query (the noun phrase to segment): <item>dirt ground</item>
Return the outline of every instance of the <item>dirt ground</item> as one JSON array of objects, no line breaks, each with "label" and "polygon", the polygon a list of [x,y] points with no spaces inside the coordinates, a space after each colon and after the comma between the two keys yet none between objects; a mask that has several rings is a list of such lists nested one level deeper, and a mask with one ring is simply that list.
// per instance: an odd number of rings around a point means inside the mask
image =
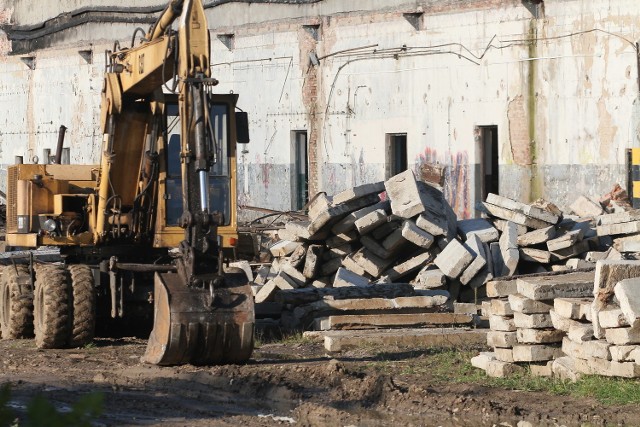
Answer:
[{"label": "dirt ground", "polygon": [[[160,367],[143,364],[138,360],[144,351],[145,341],[137,339],[98,339],[95,344],[83,349],[61,350],[37,350],[32,340],[0,341],[0,383],[10,383],[12,387],[11,407],[23,418],[27,403],[37,394],[45,396],[61,411],[67,410],[83,393],[100,392],[104,394],[103,415],[93,424],[108,426],[144,425],[183,426],[256,426],[287,425],[308,426],[376,426],[380,425],[435,426],[517,425],[522,419],[530,422],[521,425],[637,425],[640,421],[640,406],[604,407],[594,400],[488,388],[472,384],[443,384],[430,376],[428,371],[410,369],[416,365],[425,366],[430,352],[380,348],[327,356],[321,343],[300,342],[263,344],[256,350],[250,363],[244,366],[195,367]],[[377,363],[384,352],[385,368],[382,372]]]}]

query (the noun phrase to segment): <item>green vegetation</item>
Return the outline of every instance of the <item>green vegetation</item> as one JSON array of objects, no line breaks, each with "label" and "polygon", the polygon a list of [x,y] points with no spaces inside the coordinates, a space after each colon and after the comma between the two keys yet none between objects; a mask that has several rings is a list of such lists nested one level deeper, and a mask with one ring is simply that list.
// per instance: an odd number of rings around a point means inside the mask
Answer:
[{"label": "green vegetation", "polygon": [[10,386],[6,383],[0,390],[0,427],[11,426],[45,427],[88,427],[92,425],[91,420],[99,416],[102,412],[103,402],[103,398],[102,394],[96,393],[87,394],[82,397],[73,405],[69,411],[60,411],[56,409],[54,405],[45,398],[41,396],[37,396],[30,401],[27,406],[26,417],[25,421],[21,422],[9,405],[11,396]]},{"label": "green vegetation", "polygon": [[529,372],[504,378],[489,378],[483,371],[471,366],[470,359],[478,352],[471,350],[455,350],[447,349],[441,350],[429,349],[418,351],[411,351],[408,356],[405,352],[402,359],[398,359],[398,353],[381,353],[376,356],[374,361],[368,363],[364,369],[374,369],[381,373],[398,376],[428,375],[436,384],[457,383],[475,384],[482,386],[512,390],[533,391],[567,396],[593,398],[606,405],[640,404],[640,381],[633,379],[611,378],[596,376],[585,376],[575,383],[551,378],[532,376]]}]

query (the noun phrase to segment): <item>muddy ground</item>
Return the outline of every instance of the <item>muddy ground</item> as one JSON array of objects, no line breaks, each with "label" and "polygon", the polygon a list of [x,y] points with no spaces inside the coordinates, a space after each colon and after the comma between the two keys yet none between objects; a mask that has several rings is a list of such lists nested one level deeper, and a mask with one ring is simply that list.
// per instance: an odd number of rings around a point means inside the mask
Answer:
[{"label": "muddy ground", "polygon": [[250,363],[244,366],[195,367],[159,367],[142,364],[139,360],[144,351],[145,341],[137,339],[98,339],[95,344],[82,349],[62,350],[37,350],[32,340],[0,341],[0,383],[11,383],[12,389],[11,406],[23,419],[26,405],[37,393],[43,395],[64,412],[84,393],[99,392],[104,394],[103,414],[93,425],[236,426],[294,425],[299,426],[375,426],[379,425],[434,426],[518,425],[518,421],[526,420],[533,425],[638,425],[640,421],[640,406],[604,407],[594,400],[482,387],[476,384],[444,383],[429,373],[429,360],[434,351],[392,348],[360,350],[338,355],[326,355],[321,343],[292,341],[261,344]]}]

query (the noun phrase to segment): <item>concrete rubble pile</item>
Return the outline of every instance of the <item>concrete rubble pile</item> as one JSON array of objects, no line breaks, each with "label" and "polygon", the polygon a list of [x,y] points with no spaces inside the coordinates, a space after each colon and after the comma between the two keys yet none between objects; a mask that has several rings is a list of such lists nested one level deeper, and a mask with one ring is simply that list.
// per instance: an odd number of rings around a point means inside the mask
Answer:
[{"label": "concrete rubble pile", "polygon": [[491,330],[487,336],[487,344],[495,350],[480,354],[472,359],[473,365],[486,371],[488,375],[499,377],[511,375],[529,366],[533,375],[552,376],[574,381],[584,374],[634,378],[640,377],[640,260],[601,260],[596,263],[595,271],[566,273],[552,276],[524,277],[513,280],[494,281],[488,283],[488,294],[495,299],[484,303],[489,317]]},{"label": "concrete rubble pile", "polygon": [[[566,216],[554,205],[542,200],[529,205],[491,193],[477,208],[486,218],[459,220],[445,199],[439,186],[418,181],[410,169],[383,182],[361,185],[330,196],[320,193],[309,203],[307,220],[289,222],[277,232],[279,240],[270,247],[273,263],[258,270],[254,288],[256,302],[265,316],[278,319],[284,328],[327,329],[439,326],[446,324],[471,325],[478,322],[476,309],[458,307],[459,316],[450,316],[454,302],[476,303],[486,297],[486,283],[494,277],[508,277],[521,274],[594,267],[596,259],[620,259],[620,253],[611,247],[613,240],[610,236],[624,234],[633,228],[627,222],[635,222],[634,210],[603,216],[603,206],[582,196],[570,207],[576,215]],[[353,291],[335,291],[344,287],[368,288],[389,283],[397,291],[393,296],[359,295]],[[289,295],[323,295],[311,303]],[[408,301],[395,298],[415,298]],[[443,316],[434,316],[434,310]]]}]

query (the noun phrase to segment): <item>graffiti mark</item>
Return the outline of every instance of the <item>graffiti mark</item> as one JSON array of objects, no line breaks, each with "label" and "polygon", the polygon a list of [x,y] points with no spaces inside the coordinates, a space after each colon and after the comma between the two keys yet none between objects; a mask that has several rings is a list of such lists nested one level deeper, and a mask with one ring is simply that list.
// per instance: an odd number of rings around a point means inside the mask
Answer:
[{"label": "graffiti mark", "polygon": [[469,159],[466,151],[454,153],[448,153],[447,155],[439,157],[436,149],[430,147],[426,147],[423,152],[417,155],[415,165],[415,172],[417,176],[422,177],[423,167],[421,166],[430,164],[444,166],[444,176],[443,193],[446,199],[459,218],[469,218],[472,216],[470,194],[471,194],[470,187]]}]

